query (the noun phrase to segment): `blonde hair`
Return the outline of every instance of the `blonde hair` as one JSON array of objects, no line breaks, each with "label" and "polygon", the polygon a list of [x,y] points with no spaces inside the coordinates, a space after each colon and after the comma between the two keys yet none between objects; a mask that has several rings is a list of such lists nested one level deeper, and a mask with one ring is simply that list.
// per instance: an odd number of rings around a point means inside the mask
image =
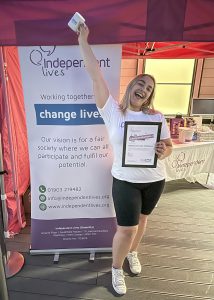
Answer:
[{"label": "blonde hair", "polygon": [[131,91],[133,86],[141,79],[147,76],[148,77],[149,77],[153,80],[154,84],[154,87],[151,93],[151,94],[146,102],[142,107],[141,109],[144,113],[151,114],[156,113],[153,105],[153,101],[155,92],[155,87],[156,83],[155,79],[152,75],[148,74],[139,74],[141,75],[137,75],[134,79],[130,81],[126,89],[126,91],[119,105],[120,108],[122,112],[125,112],[129,106],[130,105],[131,97]]}]

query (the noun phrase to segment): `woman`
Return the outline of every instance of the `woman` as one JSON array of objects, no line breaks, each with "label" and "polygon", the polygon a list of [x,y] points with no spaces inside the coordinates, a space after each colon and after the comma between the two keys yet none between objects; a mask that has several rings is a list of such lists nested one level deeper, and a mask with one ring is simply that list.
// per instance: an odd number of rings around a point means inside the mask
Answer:
[{"label": "woman", "polygon": [[[114,152],[114,160],[112,168],[113,182],[112,191],[118,226],[113,240],[112,251],[113,256],[112,271],[112,284],[115,291],[121,295],[126,293],[126,286],[122,268],[125,258],[127,258],[132,273],[137,274],[141,273],[141,266],[137,254],[138,247],[146,228],[148,215],[151,213],[159,199],[164,187],[165,179],[164,167],[161,160],[171,154],[172,149],[172,145],[168,128],[164,117],[161,113],[154,111],[152,103],[155,86],[155,81],[153,77],[147,74],[139,75],[130,82],[121,103],[117,103],[110,94],[106,83],[102,75],[100,68],[88,42],[89,28],[85,25],[80,25],[78,40],[86,68],[93,82],[93,86],[96,104],[99,111],[104,120]],[[134,168],[122,167],[122,149],[124,129],[123,125],[125,121],[135,121],[162,122],[161,137],[160,142],[157,142],[155,150],[158,157],[157,168]]]}]

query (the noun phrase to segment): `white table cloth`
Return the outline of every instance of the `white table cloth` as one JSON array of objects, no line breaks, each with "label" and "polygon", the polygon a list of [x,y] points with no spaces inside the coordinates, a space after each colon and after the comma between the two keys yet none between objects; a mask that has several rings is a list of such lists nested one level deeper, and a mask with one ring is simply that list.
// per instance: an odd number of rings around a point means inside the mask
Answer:
[{"label": "white table cloth", "polygon": [[165,165],[166,169],[166,181],[174,180],[179,179],[193,177],[198,174],[205,173],[214,173],[214,141],[210,142],[191,142],[183,144],[179,144],[174,141],[172,154],[164,160]]}]

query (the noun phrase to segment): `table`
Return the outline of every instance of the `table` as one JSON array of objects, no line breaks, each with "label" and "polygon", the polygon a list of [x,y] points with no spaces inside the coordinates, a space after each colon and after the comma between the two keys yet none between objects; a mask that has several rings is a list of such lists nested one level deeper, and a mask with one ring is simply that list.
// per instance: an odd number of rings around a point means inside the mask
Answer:
[{"label": "table", "polygon": [[164,160],[165,165],[166,169],[166,181],[174,180],[179,179],[186,178],[184,179],[194,178],[195,175],[203,173],[214,173],[214,141],[208,142],[191,142],[180,144],[177,140],[173,140],[173,150],[171,155]]}]

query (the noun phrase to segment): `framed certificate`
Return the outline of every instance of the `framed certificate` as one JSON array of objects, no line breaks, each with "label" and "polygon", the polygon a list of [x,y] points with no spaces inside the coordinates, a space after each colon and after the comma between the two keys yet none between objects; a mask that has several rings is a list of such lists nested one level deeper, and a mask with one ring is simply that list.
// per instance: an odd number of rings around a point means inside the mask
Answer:
[{"label": "framed certificate", "polygon": [[161,126],[161,122],[144,122],[129,121],[125,122],[124,131],[123,149],[122,160],[122,167],[134,167],[155,168],[157,164],[157,156],[155,152],[155,145],[160,139]]}]

